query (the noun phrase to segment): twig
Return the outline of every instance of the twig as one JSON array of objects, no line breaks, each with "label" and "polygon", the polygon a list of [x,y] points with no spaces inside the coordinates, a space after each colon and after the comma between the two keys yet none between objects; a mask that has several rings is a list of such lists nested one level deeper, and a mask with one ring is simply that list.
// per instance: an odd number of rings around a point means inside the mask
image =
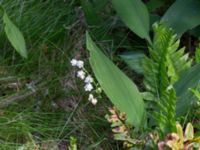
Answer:
[{"label": "twig", "polygon": [[0,108],[4,108],[7,107],[14,102],[18,102],[30,96],[35,94],[37,91],[21,91],[23,92],[19,92],[16,94],[15,95],[4,98],[1,98],[0,101]]}]

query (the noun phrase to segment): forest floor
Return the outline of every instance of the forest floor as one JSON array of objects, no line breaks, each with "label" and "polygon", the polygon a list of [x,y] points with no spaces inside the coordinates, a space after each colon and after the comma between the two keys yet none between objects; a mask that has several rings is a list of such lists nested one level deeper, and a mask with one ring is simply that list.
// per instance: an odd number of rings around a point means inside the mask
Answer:
[{"label": "forest floor", "polygon": [[62,1],[58,2],[52,1],[43,1],[31,0],[27,1],[11,0],[6,0],[1,3],[13,21],[20,29],[24,35],[26,41],[28,53],[28,59],[21,58],[17,52],[12,47],[6,38],[3,30],[1,27],[0,38],[0,115],[0,150],[8,150],[23,149],[23,145],[30,143],[38,144],[45,150],[65,150],[69,144],[69,140],[71,136],[77,139],[78,149],[82,149],[91,150],[95,149],[100,150],[104,149],[106,150],[119,149],[118,143],[114,142],[110,136],[110,132],[109,125],[104,118],[108,104],[103,100],[96,106],[91,105],[87,100],[87,93],[85,93],[81,84],[75,77],[75,72],[70,64],[70,60],[74,57],[80,57],[85,60],[88,54],[85,48],[85,24],[82,12],[76,0],[69,2]]}]

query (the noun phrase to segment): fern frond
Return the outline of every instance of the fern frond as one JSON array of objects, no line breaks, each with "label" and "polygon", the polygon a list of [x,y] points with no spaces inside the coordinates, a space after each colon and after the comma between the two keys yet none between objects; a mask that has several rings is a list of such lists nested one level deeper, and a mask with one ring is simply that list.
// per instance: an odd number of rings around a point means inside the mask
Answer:
[{"label": "fern frond", "polygon": [[[176,35],[172,29],[168,28],[161,24],[160,25],[156,24],[154,26],[154,30],[155,34],[154,39],[153,50],[156,51],[158,55],[165,55],[166,62],[167,68],[167,72],[168,76],[171,80],[170,81],[171,84],[173,84],[178,80],[181,73],[183,71],[191,67],[192,61],[192,59],[189,59],[189,54],[184,52],[186,48],[182,48],[178,50],[180,42]],[[165,52],[167,53],[163,54],[161,53]]]},{"label": "fern frond", "polygon": [[182,49],[177,50],[179,46],[180,40],[178,40],[170,47],[169,48],[167,56],[168,75],[171,79],[171,84],[173,84],[178,80],[181,73],[183,71],[191,67],[192,63],[192,59],[189,59],[189,55],[188,53],[184,54],[185,48],[180,48]]},{"label": "fern frond", "polygon": [[176,129],[175,125],[176,119],[175,121],[176,99],[176,94],[173,85],[178,79],[181,72],[190,67],[192,62],[193,61],[188,58],[188,54],[184,54],[184,49],[177,50],[179,46],[179,41],[173,31],[161,24],[154,24],[154,34],[155,32],[153,43],[151,47],[149,48],[149,52],[150,56],[145,58],[143,63],[144,71],[144,84],[148,92],[151,92],[152,95],[154,95],[154,98],[157,105],[155,106],[154,111],[156,111],[154,117],[157,121],[158,126],[159,126],[163,133],[174,132]]}]

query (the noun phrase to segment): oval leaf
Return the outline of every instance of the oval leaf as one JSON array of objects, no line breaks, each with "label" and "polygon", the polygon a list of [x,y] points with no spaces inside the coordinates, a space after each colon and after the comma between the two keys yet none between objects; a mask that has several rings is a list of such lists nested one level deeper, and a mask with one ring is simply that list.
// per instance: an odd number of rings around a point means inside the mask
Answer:
[{"label": "oval leaf", "polygon": [[163,17],[161,21],[166,23],[175,30],[179,37],[186,31],[195,27],[200,24],[200,1],[198,0],[176,0],[173,5],[169,8]]},{"label": "oval leaf", "polygon": [[139,128],[142,123],[144,123],[145,115],[145,111],[143,99],[136,86],[124,73],[107,58],[95,44],[90,37],[88,33],[87,36],[87,48],[90,52],[90,63],[96,77],[99,83],[106,94],[111,101],[121,112],[125,112],[127,116],[127,123],[129,123],[133,125],[138,128]]},{"label": "oval leaf", "polygon": [[151,42],[149,34],[149,15],[148,11],[146,7],[142,2],[141,0],[112,0],[113,5],[116,11],[124,23],[135,33],[142,38],[146,39],[150,44]]},{"label": "oval leaf", "polygon": [[190,108],[192,103],[197,99],[195,95],[189,90],[190,88],[195,89],[198,85],[200,81],[200,64],[197,64],[189,69],[183,73],[182,74],[178,82],[176,83],[175,84],[175,88],[177,95],[178,98],[176,112],[178,116],[186,114],[189,109]]},{"label": "oval leaf", "polygon": [[25,42],[24,38],[22,34],[19,29],[15,26],[8,16],[6,12],[4,12],[3,19],[3,21],[5,25],[4,29],[8,39],[12,45],[15,49],[22,57],[27,58],[27,54]]}]

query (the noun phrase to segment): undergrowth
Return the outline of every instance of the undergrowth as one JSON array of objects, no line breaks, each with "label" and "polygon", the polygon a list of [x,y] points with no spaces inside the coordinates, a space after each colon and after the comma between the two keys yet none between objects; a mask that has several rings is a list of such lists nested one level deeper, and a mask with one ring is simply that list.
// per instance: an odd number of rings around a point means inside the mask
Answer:
[{"label": "undergrowth", "polygon": [[109,130],[108,125],[104,118],[104,114],[106,103],[102,101],[102,107],[98,108],[90,107],[86,100],[85,94],[79,86],[80,83],[74,79],[74,72],[70,69],[69,61],[74,54],[78,56],[81,54],[86,55],[85,51],[83,47],[85,26],[84,27],[82,12],[79,7],[79,1],[75,0],[69,1],[62,0],[58,1],[46,0],[31,0],[27,1],[23,0],[1,0],[0,2],[4,7],[10,17],[23,33],[25,37],[29,56],[27,60],[22,59],[13,49],[5,38],[5,34],[1,24],[0,33],[0,123],[0,150],[14,150],[28,143],[33,143],[41,145],[41,147],[48,150],[67,149],[70,143],[70,136],[78,137],[77,141],[79,149],[119,149],[117,144],[114,142],[115,147],[112,140],[108,140],[109,134],[101,131]]}]

